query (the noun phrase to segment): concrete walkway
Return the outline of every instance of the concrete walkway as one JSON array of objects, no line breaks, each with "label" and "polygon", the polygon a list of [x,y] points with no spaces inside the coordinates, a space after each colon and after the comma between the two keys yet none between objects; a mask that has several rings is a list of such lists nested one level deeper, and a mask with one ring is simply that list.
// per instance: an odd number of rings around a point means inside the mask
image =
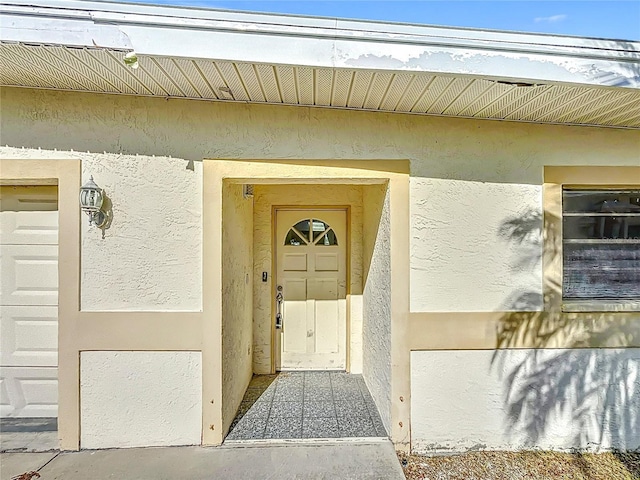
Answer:
[{"label": "concrete walkway", "polygon": [[0,452],[45,452],[58,450],[59,441],[57,431],[57,418],[4,418],[0,420]]},{"label": "concrete walkway", "polygon": [[0,472],[3,480],[28,471],[36,471],[41,475],[40,480],[92,480],[115,479],[158,480],[267,479],[307,479],[358,480],[362,479],[401,480],[405,479],[390,440],[371,442],[345,441],[308,444],[301,443],[255,444],[214,447],[184,447],[89,450],[74,452],[25,453],[19,452],[0,454]]}]

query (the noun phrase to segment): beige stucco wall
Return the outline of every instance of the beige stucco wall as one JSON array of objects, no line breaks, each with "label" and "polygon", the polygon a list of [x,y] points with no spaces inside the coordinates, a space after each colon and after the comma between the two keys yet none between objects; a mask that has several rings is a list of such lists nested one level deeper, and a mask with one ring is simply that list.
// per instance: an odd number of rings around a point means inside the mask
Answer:
[{"label": "beige stucco wall", "polygon": [[[164,156],[85,154],[81,155],[83,166],[83,180],[93,175],[95,180],[105,191],[112,205],[113,219],[103,241],[100,231],[84,222],[82,229],[82,283],[81,306],[83,310],[199,311],[202,307],[202,231],[202,164],[196,164],[193,169],[185,169],[185,162]],[[128,265],[126,269],[116,267],[124,264]]]},{"label": "beige stucco wall", "polygon": [[[75,146],[65,152],[4,147],[0,153],[5,158],[67,159],[72,158],[81,160],[83,183],[92,176],[108,197],[104,205],[110,205],[111,220],[103,240],[101,231],[88,224],[88,217],[84,216],[81,226],[81,311],[199,311],[202,307],[202,230],[202,163],[191,164],[188,170],[185,161],[163,156],[128,155],[91,151],[76,151]],[[8,142],[10,130],[3,121],[8,114],[2,104],[2,140]]]},{"label": "beige stucco wall", "polygon": [[391,316],[390,235],[390,218],[388,184],[367,186],[363,188],[363,202],[366,207],[363,219],[363,236],[365,275],[363,299],[363,326],[362,330],[363,352],[363,376],[378,409],[382,420],[388,432],[391,432],[391,369],[392,357],[391,338],[392,320]]},{"label": "beige stucco wall", "polygon": [[[348,227],[350,231],[350,309],[348,319],[351,324],[351,331],[361,331],[362,315],[359,300],[351,300],[362,296],[362,218],[363,212],[362,187],[358,185],[341,185],[300,184],[296,185],[254,185],[254,296],[253,300],[254,308],[253,316],[254,324],[254,372],[259,373],[270,373],[272,368],[271,342],[272,330],[272,299],[273,295],[272,246],[273,239],[272,226],[272,210],[274,206],[282,205],[305,206],[337,206],[350,207],[350,223]],[[353,373],[360,373],[362,362],[362,338],[351,335],[349,349]],[[262,272],[268,272],[268,282],[262,282]]]},{"label": "beige stucco wall", "polygon": [[640,432],[637,427],[640,419],[640,348],[628,349],[533,349],[490,351],[450,351],[412,352],[411,360],[412,398],[412,447],[414,451],[436,453],[475,450],[513,450],[534,448],[560,450],[607,450],[611,449],[634,450],[640,447]]},{"label": "beige stucco wall", "polygon": [[251,199],[244,199],[241,184],[225,184],[223,188],[222,247],[223,251],[222,266],[222,356],[223,431],[227,430],[233,419],[252,375],[252,319],[253,313],[252,302],[253,284],[252,280],[253,268],[253,207]]},{"label": "beige stucco wall", "polygon": [[542,272],[540,260],[542,243],[520,243],[507,237],[503,226],[512,219],[533,217],[542,227],[542,185],[502,183],[497,179],[491,182],[450,179],[417,177],[411,179],[411,214],[412,218],[411,239],[411,310],[415,312],[432,311],[497,311],[517,309],[511,300],[523,292],[535,292],[537,300],[526,307],[527,311],[542,309]]},{"label": "beige stucco wall", "polygon": [[[541,291],[538,267],[520,268],[521,252],[499,235],[501,225],[515,215],[540,213],[540,189],[543,165],[640,165],[640,133],[636,131],[443,118],[263,105],[247,105],[128,97],[2,88],[1,144],[17,147],[72,150],[84,160],[83,171],[94,174],[114,199],[114,222],[104,242],[83,243],[83,309],[197,309],[200,305],[197,222],[200,214],[199,161],[203,158],[411,159],[411,311],[488,311],[509,309],[512,296],[524,290]],[[120,278],[115,266],[122,256],[137,264],[128,279]],[[188,277],[177,284],[173,280],[172,266],[190,265]],[[145,178],[153,178],[160,186],[141,190]],[[144,250],[139,247],[145,238],[156,238],[156,244]],[[470,289],[474,291],[458,299],[450,292]],[[479,272],[491,272],[490,278],[477,283]],[[444,243],[448,247],[433,253],[429,246]],[[107,288],[101,296],[92,293]]]},{"label": "beige stucco wall", "polygon": [[[286,159],[410,160],[411,166],[410,200],[392,207],[392,221],[410,232],[412,256],[401,261],[411,267],[410,288],[392,289],[392,301],[399,305],[409,296],[413,315],[406,319],[402,310],[392,332],[392,381],[409,376],[408,360],[403,356],[410,344],[415,350],[453,341],[455,348],[469,348],[478,336],[495,335],[494,323],[485,322],[478,332],[476,319],[465,312],[499,312],[515,308],[511,299],[529,293],[530,302],[517,308],[539,310],[542,288],[540,256],[542,244],[516,245],[508,236],[510,221],[524,218],[541,227],[543,167],[550,165],[640,165],[640,131],[544,125],[293,107],[156,99],[7,88],[1,89],[0,158],[81,158],[84,175],[93,174],[112,200],[115,218],[103,242],[99,231],[82,223],[81,306],[92,316],[73,324],[79,345],[109,344],[134,343],[148,349],[166,349],[175,342],[185,349],[212,342],[211,332],[219,336],[215,321],[200,334],[198,320],[179,314],[164,318],[157,337],[144,335],[160,317],[98,317],[92,310],[198,310],[206,301],[201,290],[203,251],[208,247],[201,242],[202,202],[216,203],[198,189],[205,188],[217,195],[216,186],[202,185],[202,158],[281,160]],[[391,389],[392,411],[406,411],[410,402],[407,382]],[[259,281],[265,259],[256,250],[253,275],[256,294],[265,288]],[[408,438],[408,419],[403,412],[404,425],[394,422],[395,438]],[[211,396],[205,398],[205,418],[218,418]],[[203,369],[217,366],[214,349],[203,355]],[[219,425],[211,419],[203,434],[218,439]],[[127,259],[130,275],[122,280],[122,259]],[[170,335],[183,322],[189,335]],[[410,228],[398,220],[408,207]],[[424,375],[415,375],[414,386],[427,385]],[[396,282],[405,282],[396,263]],[[259,295],[271,303],[270,293]],[[275,203],[292,203],[291,197]]]},{"label": "beige stucco wall", "polygon": [[81,447],[90,449],[122,447],[135,447],[201,444],[202,382],[202,361],[200,352],[93,351],[81,352],[80,414],[81,418]]},{"label": "beige stucco wall", "polygon": [[[538,310],[542,308],[542,238],[534,235],[542,231],[543,206],[542,189],[544,167],[554,165],[640,165],[640,132],[595,128],[550,126],[486,122],[470,124],[462,122],[445,129],[438,129],[437,143],[430,146],[422,161],[411,161],[411,312],[424,312]],[[514,222],[526,223],[535,234],[521,242],[511,234]],[[631,183],[640,183],[640,178],[630,179]],[[525,306],[520,300],[525,297],[529,299]]]}]

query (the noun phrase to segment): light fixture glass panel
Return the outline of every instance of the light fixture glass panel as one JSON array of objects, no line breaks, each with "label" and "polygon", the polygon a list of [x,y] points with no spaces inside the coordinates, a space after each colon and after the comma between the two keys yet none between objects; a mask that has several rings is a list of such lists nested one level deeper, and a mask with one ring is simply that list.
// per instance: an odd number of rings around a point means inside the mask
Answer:
[{"label": "light fixture glass panel", "polygon": [[83,210],[87,212],[95,212],[100,209],[104,200],[102,190],[93,180],[93,177],[90,177],[89,181],[82,186],[80,190],[80,203]]},{"label": "light fixture glass panel", "polygon": [[103,202],[102,199],[102,195],[100,191],[95,189],[84,189],[81,193],[81,206],[92,210],[96,210],[100,208]]}]

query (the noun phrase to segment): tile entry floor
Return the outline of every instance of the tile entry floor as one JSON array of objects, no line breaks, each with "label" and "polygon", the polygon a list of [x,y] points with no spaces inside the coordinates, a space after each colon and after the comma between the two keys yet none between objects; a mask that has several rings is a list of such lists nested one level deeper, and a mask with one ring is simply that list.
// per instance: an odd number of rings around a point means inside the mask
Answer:
[{"label": "tile entry floor", "polygon": [[376,407],[361,375],[355,375],[339,372],[283,372],[277,375],[255,375],[249,385],[226,440],[285,439],[297,439],[359,437],[388,437]]}]

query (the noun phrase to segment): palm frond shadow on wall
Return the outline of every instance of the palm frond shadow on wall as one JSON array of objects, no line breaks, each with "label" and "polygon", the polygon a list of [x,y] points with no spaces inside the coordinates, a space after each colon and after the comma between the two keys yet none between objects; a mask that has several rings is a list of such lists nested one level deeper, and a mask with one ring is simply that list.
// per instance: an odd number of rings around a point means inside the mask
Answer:
[{"label": "palm frond shadow on wall", "polygon": [[[492,359],[492,367],[501,377],[504,386],[503,399],[507,419],[506,432],[515,445],[525,448],[552,443],[560,425],[570,415],[570,434],[573,445],[580,445],[591,451],[605,445],[623,451],[640,449],[640,351],[618,347],[640,345],[640,333],[637,326],[640,314],[629,313],[621,315],[607,312],[573,313],[561,312],[562,285],[548,282],[544,295],[534,291],[515,292],[506,306],[507,313],[500,319],[497,330],[497,348]],[[497,234],[518,252],[514,265],[541,268],[543,248],[550,263],[559,260],[562,240],[559,233],[560,218],[544,219],[539,212],[528,211],[519,216],[506,219]],[[522,361],[514,366],[509,348],[527,347]]]}]

